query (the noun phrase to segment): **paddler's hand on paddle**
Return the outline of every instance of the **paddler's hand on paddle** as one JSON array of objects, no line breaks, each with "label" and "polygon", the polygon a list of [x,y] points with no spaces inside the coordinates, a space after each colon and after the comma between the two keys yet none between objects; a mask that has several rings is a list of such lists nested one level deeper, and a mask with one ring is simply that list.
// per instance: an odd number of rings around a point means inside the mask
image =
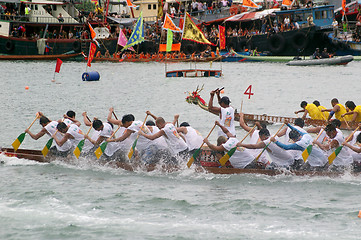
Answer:
[{"label": "paddler's hand on paddle", "polygon": [[84,112],[83,111],[82,116],[86,117],[87,116],[87,112]]},{"label": "paddler's hand on paddle", "polygon": [[203,141],[204,143],[208,145],[209,143],[209,142],[208,138],[204,138]]},{"label": "paddler's hand on paddle", "polygon": [[244,144],[241,142],[239,142],[239,144],[238,142],[236,146],[239,147],[244,147]]},{"label": "paddler's hand on paddle", "polygon": [[177,115],[174,115],[174,121],[178,121],[179,117],[179,114],[175,114]]},{"label": "paddler's hand on paddle", "polygon": [[39,119],[41,117],[45,115],[41,112],[37,112],[36,115]]},{"label": "paddler's hand on paddle", "polygon": [[220,126],[221,126],[220,122],[219,121],[215,121],[215,125]]},{"label": "paddler's hand on paddle", "polygon": [[342,114],[341,117],[343,118],[347,115],[344,114]]},{"label": "paddler's hand on paddle", "polygon": [[275,142],[277,141],[273,135],[270,139],[270,141]]},{"label": "paddler's hand on paddle", "polygon": [[209,93],[211,94],[209,95],[214,96],[217,90],[214,90]]}]

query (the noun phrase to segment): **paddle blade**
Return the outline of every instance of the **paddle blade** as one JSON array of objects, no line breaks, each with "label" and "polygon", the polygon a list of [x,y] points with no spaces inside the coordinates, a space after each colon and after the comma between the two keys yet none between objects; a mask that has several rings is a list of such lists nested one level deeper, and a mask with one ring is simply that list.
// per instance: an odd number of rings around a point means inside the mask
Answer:
[{"label": "paddle blade", "polygon": [[79,157],[81,153],[82,149],[84,145],[85,140],[83,140],[85,139],[81,140],[73,152],[77,159],[79,159]]},{"label": "paddle blade", "polygon": [[105,142],[103,143],[97,148],[95,152],[94,152],[98,160],[100,157],[104,152],[108,143],[109,142]]},{"label": "paddle blade", "polygon": [[12,145],[15,151],[17,150],[23,141],[25,137],[26,133],[21,133],[23,134],[20,134],[16,140],[12,143]]},{"label": "paddle blade", "polygon": [[312,144],[310,145],[304,150],[302,154],[302,157],[303,159],[305,163],[311,153],[313,145]]},{"label": "paddle blade", "polygon": [[50,138],[44,147],[42,151],[41,151],[44,157],[46,157],[53,142],[53,138]]},{"label": "paddle blade", "polygon": [[223,166],[225,165],[225,164],[230,158],[234,153],[236,151],[237,147],[233,147],[235,148],[230,149],[219,161],[222,167]]},{"label": "paddle blade", "polygon": [[138,138],[137,137],[133,144],[131,148],[128,153],[128,155],[129,161],[131,159],[134,153]]},{"label": "paddle blade", "polygon": [[343,146],[342,145],[338,147],[337,147],[335,151],[328,157],[328,161],[330,165],[332,164],[334,160],[340,152],[341,151]]},{"label": "paddle blade", "polygon": [[198,149],[194,152],[192,156],[187,163],[188,168],[190,168],[193,163],[198,156],[201,150],[200,148]]}]

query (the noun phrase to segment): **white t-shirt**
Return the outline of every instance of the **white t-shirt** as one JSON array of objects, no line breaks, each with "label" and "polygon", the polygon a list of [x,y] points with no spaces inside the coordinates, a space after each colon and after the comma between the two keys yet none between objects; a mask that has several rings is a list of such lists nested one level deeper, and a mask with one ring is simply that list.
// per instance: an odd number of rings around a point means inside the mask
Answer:
[{"label": "white t-shirt", "polygon": [[[168,143],[167,145],[166,138],[163,136],[162,136],[158,138],[153,141],[157,144],[157,146],[163,149],[166,148],[168,148]],[[160,131],[158,127],[156,126],[148,126],[148,129],[152,132],[150,133],[155,134]]]},{"label": "white t-shirt", "polygon": [[180,137],[174,125],[170,123],[167,123],[162,130],[163,130],[166,136],[166,140],[172,152],[172,153],[177,154],[180,152],[188,149],[188,147],[184,140]]},{"label": "white t-shirt", "polygon": [[[353,159],[348,149],[344,146],[334,160],[332,164],[332,165],[339,166],[346,166],[352,164],[353,160]],[[340,147],[345,140],[342,133],[341,132],[337,132],[336,136],[332,139],[330,140],[336,140],[339,144]],[[337,148],[334,148],[329,151],[328,152],[329,155],[333,153],[336,149]]]},{"label": "white t-shirt", "polygon": [[199,132],[193,128],[189,126],[186,127],[187,131],[187,134],[183,134],[185,138],[187,146],[188,146],[188,150],[191,151],[191,150],[200,148],[200,147],[203,143],[203,138]]},{"label": "white t-shirt", "polygon": [[84,139],[84,136],[81,130],[77,125],[73,124],[71,124],[68,129],[67,133],[74,137],[73,138],[69,138],[70,142],[71,142],[73,147],[76,147],[80,141]]},{"label": "white t-shirt", "polygon": [[[226,108],[222,108],[221,106],[220,120],[221,121],[219,121],[222,126],[226,127],[231,134],[235,136],[236,135],[234,123],[234,111],[233,107],[230,107],[230,106]],[[220,136],[226,136],[222,130],[220,128],[218,134]]]},{"label": "white t-shirt", "polygon": [[[268,140],[263,141],[266,145],[269,144],[267,150],[266,150],[268,154],[274,163],[278,165],[278,166],[285,167],[292,165],[294,163],[294,159],[292,155],[287,151],[283,149],[278,146],[273,142],[270,143],[270,138],[266,139]],[[278,140],[278,137],[276,137],[276,140]]]},{"label": "white t-shirt", "polygon": [[[132,145],[135,140],[141,127],[143,132],[148,135],[150,134],[150,131],[147,126],[144,125],[143,124],[143,122],[139,121],[133,121],[131,125],[127,129],[133,132],[130,137],[132,143]],[[141,135],[139,135],[139,139],[138,137],[136,148],[140,151],[142,151],[152,144],[151,140],[148,139]],[[144,126],[142,128],[142,124]]]},{"label": "white t-shirt", "polygon": [[[243,148],[239,148],[239,146],[236,151],[234,153],[230,158],[229,160],[233,167],[236,168],[244,168],[254,160],[254,156],[252,155],[247,151]],[[239,141],[235,138],[229,138],[226,143],[222,144],[223,147],[228,151],[236,146]]]},{"label": "white t-shirt", "polygon": [[[45,128],[45,129],[50,137],[57,131],[57,127],[58,123],[57,121],[52,121],[46,125]],[[57,141],[53,141],[53,143],[56,147],[58,151],[63,152],[65,152],[71,149],[72,145],[70,141],[68,140],[61,146],[60,146],[55,142]],[[57,139],[62,139],[63,137],[63,135],[58,131],[56,134]]]},{"label": "white t-shirt", "polygon": [[[132,145],[131,139],[128,138],[121,142],[108,142],[107,146],[104,152],[107,156],[111,156],[117,151],[120,149],[124,150],[125,151],[130,150],[130,148]],[[115,137],[119,137],[122,136],[126,129],[127,128],[122,127],[121,126],[115,135]]]},{"label": "white t-shirt", "polygon": [[[288,152],[292,155],[294,159],[302,159],[302,152],[297,150],[288,150]],[[292,141],[291,139],[290,141],[289,134],[292,129],[288,127],[286,131],[285,138],[285,143],[287,144],[292,143]],[[303,133],[307,133],[307,131],[300,127],[295,125],[296,126],[292,126],[298,130]]]},{"label": "white t-shirt", "polygon": [[[261,140],[259,136],[259,130],[254,130],[250,137],[249,143],[252,144],[256,144],[260,142]],[[267,154],[263,154],[259,157],[258,161],[264,164],[268,164],[270,162],[267,156]],[[263,149],[247,149],[248,152],[252,154],[255,158],[261,153]]]}]

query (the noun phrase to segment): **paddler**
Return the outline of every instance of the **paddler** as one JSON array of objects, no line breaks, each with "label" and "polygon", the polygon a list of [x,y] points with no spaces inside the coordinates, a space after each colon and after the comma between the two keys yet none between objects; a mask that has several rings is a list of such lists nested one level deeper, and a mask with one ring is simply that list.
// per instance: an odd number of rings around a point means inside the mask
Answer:
[{"label": "paddler", "polygon": [[347,112],[341,115],[341,117],[344,117],[349,116],[349,119],[351,116],[351,122],[361,122],[361,105],[356,106],[354,102],[352,101],[347,101],[345,104]]},{"label": "paddler", "polygon": [[[210,98],[208,106],[208,110],[213,113],[219,115],[220,119],[220,124],[228,129],[230,133],[234,136],[236,136],[234,121],[234,111],[233,107],[230,106],[230,101],[228,97],[226,96],[220,97],[220,91],[221,90],[217,89],[215,90],[210,92]],[[217,96],[218,102],[220,106],[221,107],[217,107],[213,106],[213,100],[215,93]],[[219,136],[225,136],[225,132],[220,129],[218,133]]]},{"label": "paddler", "polygon": [[318,100],[314,100],[316,101],[313,101],[313,104],[317,106],[317,108],[321,111],[325,118],[324,117],[325,121],[327,118],[328,120],[329,112],[323,111],[322,110],[327,108],[323,106],[322,106]]},{"label": "paddler", "polygon": [[[245,150],[244,148],[238,147],[234,153],[229,159],[229,161],[234,168],[253,168],[257,167],[253,164],[254,156],[248,151],[250,150]],[[220,124],[221,123],[217,121],[214,123],[220,127],[220,128],[228,138],[226,142],[217,146],[209,142],[208,138],[205,138],[203,141],[211,150],[219,152],[227,152],[238,145],[236,144],[240,141],[232,134],[230,132],[227,128]]]},{"label": "paddler", "polygon": [[347,112],[345,107],[341,104],[339,102],[337,98],[333,98],[331,101],[332,109],[326,109],[321,111],[323,112],[325,111],[330,112],[329,116],[327,120],[330,120],[335,114],[335,118],[341,121],[345,121],[345,119],[348,121],[350,121],[352,117],[350,116],[346,116],[343,118],[342,119],[342,115],[346,113]]},{"label": "paddler", "polygon": [[[353,135],[348,137],[349,141],[350,142],[348,142],[343,143],[343,145],[348,147],[353,151],[350,151],[350,153],[353,159],[353,163],[352,165],[354,170],[359,171],[361,171],[361,131],[356,131]],[[358,125],[361,126],[361,124]]]},{"label": "paddler", "polygon": [[51,135],[58,146],[61,146],[69,140],[71,143],[71,148],[73,148],[73,149],[77,146],[80,141],[84,139],[84,136],[82,132],[78,126],[74,124],[69,125],[69,126],[63,122],[62,122],[57,125],[57,130],[65,135],[61,138],[55,134]]},{"label": "paddler", "polygon": [[303,109],[301,110],[295,111],[295,114],[297,114],[301,112],[304,112],[302,119],[305,119],[308,113],[311,119],[322,120],[326,120],[323,115],[321,111],[318,109],[316,105],[312,103],[310,104],[309,105],[306,101],[302,101],[300,105]]},{"label": "paddler", "polygon": [[[43,128],[36,134],[31,133],[29,129],[26,129],[25,132],[29,134],[34,140],[37,140],[46,134],[48,134],[50,137],[56,133],[56,135],[60,138],[62,136],[60,132],[55,133],[57,130],[58,121],[51,121],[40,112],[38,112],[39,116],[41,116],[39,122],[40,124]],[[49,154],[57,156],[67,156],[67,155],[70,151],[72,145],[71,145],[70,141],[66,141],[61,147],[57,144],[49,149]]]}]

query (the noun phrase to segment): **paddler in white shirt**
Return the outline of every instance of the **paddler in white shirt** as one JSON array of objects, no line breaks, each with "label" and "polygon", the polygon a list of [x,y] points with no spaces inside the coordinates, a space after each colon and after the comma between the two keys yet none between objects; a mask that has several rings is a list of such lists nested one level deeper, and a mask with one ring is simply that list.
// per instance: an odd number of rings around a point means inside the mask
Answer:
[{"label": "paddler in white shirt", "polygon": [[[255,159],[253,155],[250,154],[249,151],[244,149],[245,148],[237,147],[236,151],[234,153],[229,159],[229,161],[234,168],[255,168],[255,165],[252,164],[254,159]],[[219,126],[228,138],[228,140],[224,143],[218,146],[211,144],[207,138],[203,139],[204,143],[208,145],[208,147],[214,151],[222,152],[226,153],[230,150],[235,147],[239,141],[233,134],[231,134],[227,128],[223,126],[217,121],[214,123]]]},{"label": "paddler in white shirt", "polygon": [[75,115],[76,115],[74,111],[70,110],[68,111],[67,112],[67,113],[63,115],[63,119],[58,121],[60,122],[58,123],[63,122],[68,126],[70,126],[72,124],[76,124],[79,128],[81,124],[78,120],[75,119]]},{"label": "paddler in white shirt", "polygon": [[[208,106],[208,110],[213,113],[219,115],[220,119],[219,121],[221,125],[227,128],[232,135],[236,136],[234,121],[234,108],[229,105],[230,101],[228,97],[224,96],[221,99],[220,94],[220,90],[218,89],[210,92],[210,98]],[[215,93],[217,96],[218,102],[220,106],[220,107],[213,106],[213,100]],[[219,136],[226,136],[224,132],[220,129],[218,133]]]},{"label": "paddler in white shirt", "polygon": [[61,146],[66,142],[69,140],[70,141],[72,146],[71,148],[73,149],[77,146],[80,141],[84,139],[84,136],[81,130],[77,125],[73,124],[72,124],[69,126],[67,126],[63,121],[61,124],[60,122],[57,126],[58,131],[64,134],[64,136],[63,137],[59,139],[55,134],[52,136],[57,145]]},{"label": "paddler in white shirt", "polygon": [[[91,143],[87,138],[84,143],[84,145],[82,149],[82,154],[89,152],[95,152],[90,150],[92,149],[95,150],[93,143]],[[84,123],[86,127],[92,127],[92,122],[88,119],[87,114],[87,112],[83,112],[82,114]],[[93,130],[91,135],[90,138],[94,141],[96,141],[98,139],[100,132],[100,131]],[[96,120],[96,118],[93,119]]]},{"label": "paddler in white shirt", "polygon": [[[51,121],[40,112],[38,112],[39,116],[41,116],[39,122],[42,127],[43,127],[37,134],[33,134],[28,128],[24,131],[29,134],[34,140],[37,140],[46,134],[52,137],[52,136],[57,130],[58,121]],[[62,146],[59,146],[55,141],[55,146],[51,147],[49,151],[49,155],[53,155],[66,156],[71,148],[72,145],[71,145],[70,141],[66,141]],[[62,138],[62,134],[58,131],[56,134],[58,138]]]},{"label": "paddler in white shirt", "polygon": [[112,125],[106,122],[103,123],[101,120],[97,119],[93,121],[92,126],[94,129],[94,130],[99,132],[98,138],[94,140],[95,139],[93,139],[87,135],[85,135],[85,138],[91,142],[95,147],[99,146],[102,142],[106,140],[111,136],[113,132],[113,128]]},{"label": "paddler in white shirt", "polygon": [[[183,136],[186,143],[187,144],[189,153],[192,154],[201,146],[203,142],[203,138],[199,132],[195,129],[189,125],[190,124],[186,122],[182,122],[179,127],[176,128],[178,133],[182,136]],[[173,124],[178,121],[179,117],[179,115],[175,115],[174,118]]]},{"label": "paddler in white shirt", "polygon": [[350,149],[350,153],[353,159],[353,165],[352,163],[353,169],[353,170],[357,171],[361,171],[361,131],[356,131],[351,137],[348,142],[343,143],[343,145],[348,147]]},{"label": "paddler in white shirt", "polygon": [[140,135],[150,140],[154,140],[163,136],[164,136],[168,145],[173,156],[178,156],[185,159],[188,155],[188,147],[184,140],[181,138],[173,124],[165,121],[162,117],[157,117],[155,122],[156,126],[160,129],[160,131],[154,134],[147,134],[143,132],[140,132]]}]

